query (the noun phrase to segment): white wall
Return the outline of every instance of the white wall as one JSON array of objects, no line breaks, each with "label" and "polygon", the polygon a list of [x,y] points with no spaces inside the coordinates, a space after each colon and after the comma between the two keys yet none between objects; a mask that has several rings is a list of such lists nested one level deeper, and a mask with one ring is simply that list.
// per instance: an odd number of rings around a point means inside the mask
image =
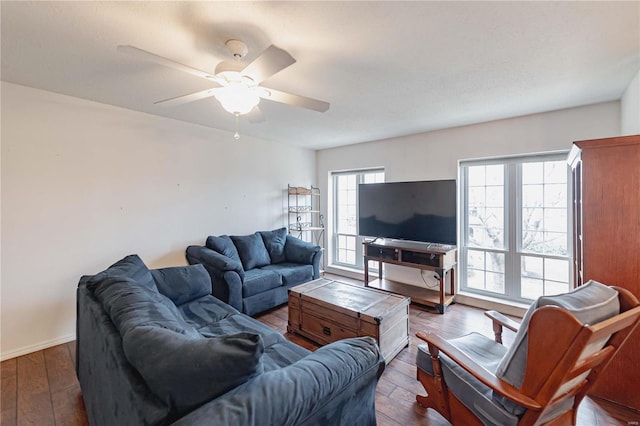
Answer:
[{"label": "white wall", "polygon": [[629,85],[626,90],[621,99],[621,135],[629,135],[640,134],[640,71],[639,71]]},{"label": "white wall", "polygon": [[[378,141],[319,151],[317,157],[318,182],[322,194],[329,194],[329,176],[332,171],[384,166],[387,182],[398,181],[428,180],[457,178],[457,164],[460,159],[480,158],[571,149],[572,141],[620,135],[620,102],[616,101],[582,107],[520,117]],[[412,284],[423,286],[418,270],[387,265],[388,277]],[[327,199],[323,197],[322,206],[328,206]],[[325,217],[330,217],[325,211]]]},{"label": "white wall", "polygon": [[96,273],[127,254],[138,253],[151,268],[185,264],[184,251],[188,244],[203,244],[207,235],[224,233],[241,234],[282,226],[286,223],[284,190],[288,183],[299,185],[315,184],[315,152],[244,136],[236,142],[230,133],[3,82],[2,89],[2,193],[1,350],[3,359],[75,338],[75,291],[80,275]]}]

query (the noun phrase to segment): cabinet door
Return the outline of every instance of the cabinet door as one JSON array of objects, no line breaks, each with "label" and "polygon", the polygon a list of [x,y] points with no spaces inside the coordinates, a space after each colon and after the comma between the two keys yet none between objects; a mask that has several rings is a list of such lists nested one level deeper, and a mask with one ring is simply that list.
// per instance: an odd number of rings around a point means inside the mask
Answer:
[{"label": "cabinet door", "polygon": [[[576,240],[582,237],[582,260],[583,281],[595,280],[608,285],[624,287],[640,298],[640,215],[640,135],[625,137],[576,142],[581,151],[581,205],[582,227],[576,229]],[[640,410],[640,398],[638,394],[640,378],[640,330],[636,330],[602,374],[601,379],[594,387],[591,394]]]}]

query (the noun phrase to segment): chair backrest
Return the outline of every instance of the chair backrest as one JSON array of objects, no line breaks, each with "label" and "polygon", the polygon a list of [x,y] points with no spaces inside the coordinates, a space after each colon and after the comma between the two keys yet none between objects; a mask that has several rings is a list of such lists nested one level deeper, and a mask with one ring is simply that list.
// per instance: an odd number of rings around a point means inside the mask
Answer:
[{"label": "chair backrest", "polygon": [[[513,344],[509,349],[498,366],[496,372],[496,376],[508,382],[516,387],[520,388],[524,380],[529,342],[529,327],[533,314],[545,306],[556,306],[562,308],[571,313],[583,324],[593,324],[618,314],[620,307],[618,300],[618,292],[612,288],[595,281],[590,281],[571,292],[552,296],[543,296],[533,303],[524,316]],[[542,350],[546,351],[543,345]]]},{"label": "chair backrest", "polygon": [[615,287],[607,287],[593,280],[571,292],[556,296],[545,297],[538,300],[524,318],[515,342],[503,359],[497,371],[506,381],[514,380],[513,384],[544,407],[541,412],[527,411],[522,418],[524,424],[532,424],[539,418],[552,418],[570,408],[575,397],[579,402],[633,330],[640,322],[640,304],[637,298],[627,290]]}]

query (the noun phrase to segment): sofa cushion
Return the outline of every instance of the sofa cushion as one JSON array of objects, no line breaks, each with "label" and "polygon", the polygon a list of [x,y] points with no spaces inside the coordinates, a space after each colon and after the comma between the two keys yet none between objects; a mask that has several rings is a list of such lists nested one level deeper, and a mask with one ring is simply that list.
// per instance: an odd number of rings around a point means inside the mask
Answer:
[{"label": "sofa cushion", "polygon": [[198,338],[199,334],[195,328],[187,323],[179,312],[176,306],[165,296],[161,294],[155,289],[151,289],[131,279],[122,277],[109,277],[95,284],[94,293],[118,330],[121,336],[126,335],[133,328],[144,325],[151,325],[165,328],[175,332]]},{"label": "sofa cushion", "polygon": [[270,263],[270,258],[261,236],[257,232],[253,234],[244,236],[232,236],[230,237],[237,250],[244,269],[246,271],[258,267],[264,266]]},{"label": "sofa cushion", "polygon": [[239,313],[236,309],[211,295],[207,295],[184,304],[180,305],[178,309],[186,321],[197,329],[206,325],[215,323],[230,316]]},{"label": "sofa cushion", "polygon": [[225,335],[235,334],[241,332],[248,332],[260,335],[263,341],[263,345],[265,349],[270,347],[275,344],[287,341],[284,336],[272,328],[253,318],[243,314],[238,313],[230,316],[215,323],[210,324],[204,327],[199,328],[200,334],[205,337],[217,337]]},{"label": "sofa cushion", "polygon": [[221,254],[239,262],[241,261],[236,247],[230,237],[226,235],[215,237],[217,236],[209,236],[206,241],[205,245],[209,248]]},{"label": "sofa cushion", "polygon": [[208,272],[202,264],[196,264],[198,265],[173,267],[157,269],[151,271],[159,292],[170,298],[178,306],[201,297],[212,293],[211,279]]},{"label": "sofa cushion", "polygon": [[110,266],[105,270],[91,277],[87,281],[87,287],[92,290],[95,288],[96,284],[107,278],[114,277],[127,277],[150,289],[154,290],[156,289],[156,285],[150,271],[138,255],[133,254],[127,256]]},{"label": "sofa cushion", "polygon": [[283,285],[282,276],[275,272],[261,268],[246,270],[242,289],[244,298],[252,296]]},{"label": "sofa cushion", "polygon": [[172,408],[175,414],[179,415],[187,412],[245,382],[263,371],[261,360],[264,349],[260,335],[245,332],[210,338],[190,338],[172,331],[158,327],[141,326],[132,330],[123,338],[123,346],[126,357],[142,376],[151,391]]},{"label": "sofa cushion", "polygon": [[524,316],[518,332],[515,337],[514,342],[498,366],[496,372],[496,376],[519,388],[523,380],[527,357],[528,339],[528,326],[532,316],[536,309],[543,306],[556,306],[566,309],[584,324],[594,324],[618,314],[620,310],[617,291],[600,283],[593,281],[589,282],[568,293],[551,296],[543,296],[533,303]]},{"label": "sofa cushion", "polygon": [[287,366],[293,364],[311,353],[311,351],[289,341],[282,341],[274,344],[268,347],[265,346],[265,351],[262,358],[262,362],[264,367],[264,372],[274,371]]},{"label": "sofa cushion", "polygon": [[259,269],[266,270],[275,272],[282,276],[282,283],[286,286],[293,285],[309,281],[313,278],[314,269],[312,265],[291,263],[282,263],[275,265],[267,265]]},{"label": "sofa cushion", "polygon": [[259,232],[262,238],[269,255],[272,264],[277,264],[285,261],[285,253],[284,255],[287,231],[285,227],[270,231],[265,231]]}]

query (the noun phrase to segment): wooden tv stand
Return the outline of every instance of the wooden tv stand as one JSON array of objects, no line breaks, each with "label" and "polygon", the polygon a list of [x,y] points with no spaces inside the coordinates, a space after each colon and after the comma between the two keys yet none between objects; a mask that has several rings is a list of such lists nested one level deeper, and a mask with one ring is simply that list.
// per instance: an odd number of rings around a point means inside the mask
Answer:
[{"label": "wooden tv stand", "polygon": [[[386,239],[376,239],[371,241],[364,241],[364,278],[365,286],[400,294],[411,298],[412,302],[434,307],[439,313],[443,314],[447,306],[454,302],[455,296],[455,269],[457,262],[457,246]],[[431,290],[421,287],[402,283],[383,278],[383,263],[386,263],[425,270],[434,271],[439,276],[439,291]],[[368,260],[377,261],[379,266],[378,279],[369,282]]]}]

